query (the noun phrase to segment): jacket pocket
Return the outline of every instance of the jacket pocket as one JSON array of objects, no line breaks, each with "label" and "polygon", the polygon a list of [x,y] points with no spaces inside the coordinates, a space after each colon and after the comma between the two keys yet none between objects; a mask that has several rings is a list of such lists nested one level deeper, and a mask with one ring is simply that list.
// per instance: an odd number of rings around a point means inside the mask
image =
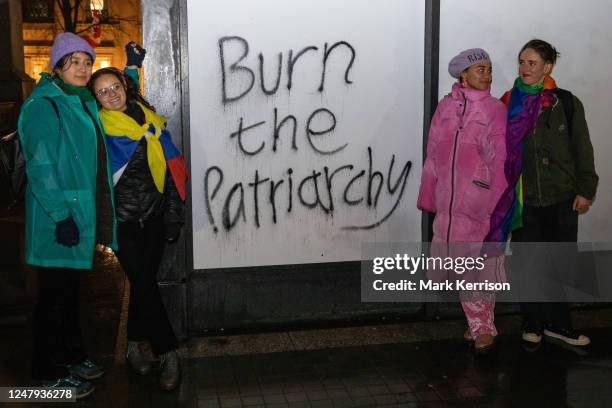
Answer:
[{"label": "jacket pocket", "polygon": [[492,195],[490,184],[482,179],[474,178],[466,187],[462,194],[461,200],[457,209],[465,216],[480,222],[486,222],[490,216],[490,210],[491,193]]},{"label": "jacket pocket", "polygon": [[473,179],[472,182],[475,185],[481,188],[488,190],[490,190],[490,184],[481,180],[477,179]]},{"label": "jacket pocket", "polygon": [[64,190],[64,195],[67,201],[70,212],[79,230],[80,237],[92,236],[95,229],[95,206],[91,191],[87,190]]}]

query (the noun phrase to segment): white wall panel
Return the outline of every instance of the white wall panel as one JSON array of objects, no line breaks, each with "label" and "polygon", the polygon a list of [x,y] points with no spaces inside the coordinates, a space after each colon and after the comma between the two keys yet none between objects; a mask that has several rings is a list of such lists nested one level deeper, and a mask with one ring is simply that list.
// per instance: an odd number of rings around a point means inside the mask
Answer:
[{"label": "white wall panel", "polygon": [[[305,1],[247,0],[207,2],[188,0],[188,22],[191,172],[193,215],[194,269],[359,260],[362,242],[421,241],[420,213],[415,207],[422,164],[424,1],[314,0]],[[295,146],[292,142],[292,118],[274,139],[275,111],[278,123],[289,114],[296,118]],[[264,62],[263,76],[266,89],[273,90],[280,71],[279,89],[267,96],[261,88],[260,54]],[[290,77],[288,60],[311,46],[295,63]],[[320,135],[307,133],[308,123],[314,112],[309,129],[322,132],[334,126],[334,130]],[[324,50],[342,41],[326,58]],[[241,140],[236,136],[241,119],[243,124]],[[329,188],[325,175],[335,173]],[[325,64],[324,90],[319,91]],[[283,61],[277,72],[280,54]]]},{"label": "white wall panel", "polygon": [[612,153],[612,83],[611,78],[612,56],[612,15],[609,11],[610,2],[606,0],[591,0],[580,2],[568,0],[519,0],[511,1],[457,0],[441,0],[440,35],[440,97],[449,92],[453,79],[447,72],[448,61],[460,51],[467,48],[480,47],[488,51],[493,59],[494,73],[492,94],[499,97],[505,90],[510,89],[517,74],[517,55],[521,47],[530,39],[539,38],[552,43],[561,54],[553,73],[558,86],[570,90],[583,102],[595,152],[595,163],[600,179],[596,202],[589,212],[579,218],[579,240],[593,242],[608,242],[612,233]]}]

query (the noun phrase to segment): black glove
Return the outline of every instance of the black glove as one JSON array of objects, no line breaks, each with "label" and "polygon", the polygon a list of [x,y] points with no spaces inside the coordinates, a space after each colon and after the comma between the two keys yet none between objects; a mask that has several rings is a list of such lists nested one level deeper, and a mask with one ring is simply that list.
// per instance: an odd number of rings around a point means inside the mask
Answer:
[{"label": "black glove", "polygon": [[141,69],[142,63],[145,57],[146,50],[139,45],[132,41],[125,45],[127,60],[126,66],[136,66]]},{"label": "black glove", "polygon": [[165,224],[164,232],[164,236],[166,241],[171,243],[177,241],[180,235],[182,225],[181,223],[173,222],[169,222]]},{"label": "black glove", "polygon": [[58,243],[67,247],[71,247],[77,245],[79,242],[79,230],[71,215],[63,220],[56,223],[55,236],[56,240]]}]

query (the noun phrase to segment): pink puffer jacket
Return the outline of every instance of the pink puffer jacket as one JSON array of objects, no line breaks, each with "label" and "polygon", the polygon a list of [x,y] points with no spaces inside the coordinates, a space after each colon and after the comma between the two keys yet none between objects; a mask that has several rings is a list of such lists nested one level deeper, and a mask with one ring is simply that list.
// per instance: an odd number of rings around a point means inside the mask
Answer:
[{"label": "pink puffer jacket", "polygon": [[491,96],[489,92],[462,87],[456,82],[450,94],[444,97],[437,107],[430,128],[427,149],[427,155],[423,170],[417,206],[422,210],[436,213],[433,227],[434,233],[433,242],[482,242],[490,229],[490,216],[507,184],[504,173],[504,161],[506,157],[505,133],[506,129],[506,109],[502,102]]}]

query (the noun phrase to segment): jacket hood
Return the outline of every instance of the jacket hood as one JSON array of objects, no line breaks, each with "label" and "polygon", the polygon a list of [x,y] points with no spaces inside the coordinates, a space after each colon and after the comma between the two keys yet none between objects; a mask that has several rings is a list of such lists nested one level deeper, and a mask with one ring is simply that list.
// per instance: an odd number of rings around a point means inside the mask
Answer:
[{"label": "jacket hood", "polygon": [[455,99],[463,99],[465,98],[470,101],[478,101],[490,96],[490,89],[484,91],[476,89],[463,87],[457,82],[455,82],[452,87],[451,95]]},{"label": "jacket hood", "polygon": [[46,97],[66,96],[66,95],[57,84],[54,83],[52,76],[48,73],[42,73],[40,80],[30,96],[30,100],[31,99]]}]

